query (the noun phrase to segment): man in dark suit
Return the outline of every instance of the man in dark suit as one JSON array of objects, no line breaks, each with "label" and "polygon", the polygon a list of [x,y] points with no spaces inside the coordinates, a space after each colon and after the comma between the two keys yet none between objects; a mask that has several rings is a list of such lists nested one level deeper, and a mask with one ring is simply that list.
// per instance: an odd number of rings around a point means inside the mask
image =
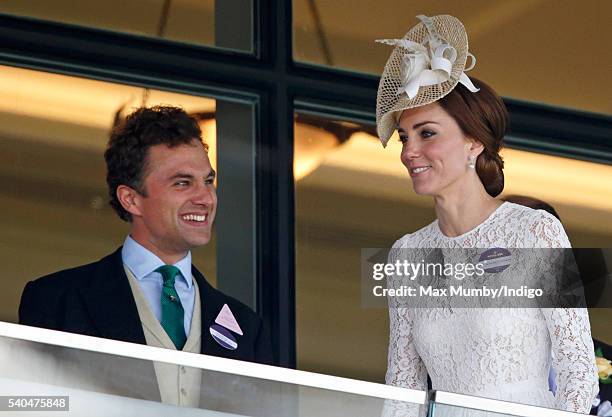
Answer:
[{"label": "man in dark suit", "polygon": [[242,360],[271,364],[273,360],[269,336],[260,318],[245,305],[213,288],[191,263],[191,249],[209,243],[216,210],[215,174],[208,157],[208,148],[201,138],[201,131],[196,121],[178,107],[158,107],[138,109],[113,130],[105,155],[110,203],[121,219],[130,223],[130,232],[122,247],[97,262],[54,273],[28,283],[24,289],[19,310],[19,320],[22,324],[136,343],[152,345]]}]

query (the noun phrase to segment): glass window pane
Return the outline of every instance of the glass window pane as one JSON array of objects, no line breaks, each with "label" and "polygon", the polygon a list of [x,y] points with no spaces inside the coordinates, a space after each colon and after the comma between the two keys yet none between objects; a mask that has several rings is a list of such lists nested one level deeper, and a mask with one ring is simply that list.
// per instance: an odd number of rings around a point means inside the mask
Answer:
[{"label": "glass window pane", "polygon": [[536,406],[521,404],[514,402],[504,401],[481,397],[477,397],[441,391],[435,391],[431,400],[430,417],[508,417],[512,416],[535,417],[540,417],[543,415],[565,416],[584,415],[558,410],[553,410]]},{"label": "glass window pane", "polygon": [[248,52],[252,52],[252,0],[131,0],[125,1],[111,0],[102,2],[88,1],[54,0],[52,6],[48,2],[36,0],[5,0],[0,3],[0,13],[4,13],[97,28],[167,39],[180,42],[238,50]]},{"label": "glass window pane", "polygon": [[[181,106],[189,112],[198,115],[205,140],[210,145],[209,156],[215,169],[217,148],[215,118],[216,103],[214,99],[141,88],[16,68],[0,66],[0,204],[2,208],[0,250],[0,260],[9,279],[4,279],[4,290],[0,295],[0,320],[17,322],[17,311],[22,290],[28,281],[59,270],[96,261],[121,245],[128,231],[128,225],[119,219],[108,203],[105,165],[103,154],[115,116],[123,108],[124,115],[140,105],[170,104]],[[216,284],[216,238],[213,232],[212,242],[193,251],[193,262],[212,284]]]},{"label": "glass window pane", "polygon": [[[4,395],[48,395],[69,396],[70,411],[79,415],[194,416],[198,415],[217,416],[252,416],[307,417],[380,416],[383,408],[393,407],[413,410],[415,417],[427,407],[425,392],[405,389],[278,368],[256,364],[130,344],[78,335],[68,335],[64,333],[0,323],[0,389]],[[209,410],[206,415],[196,409]],[[34,335],[36,342],[29,340]]]},{"label": "glass window pane", "polygon": [[[413,192],[409,175],[400,161],[401,146],[396,133],[387,146],[384,150],[370,127],[298,113],[295,126],[296,260],[296,323],[298,368],[367,380],[382,382],[386,372],[388,337],[388,311],[384,309],[365,308],[361,300],[360,256],[362,248],[388,248],[403,235],[419,229],[436,219],[431,198],[417,195]],[[509,149],[505,149],[502,154],[505,161],[505,187],[503,195],[520,194],[545,200],[556,208],[573,245],[577,247],[608,247],[612,239],[612,202],[608,197],[612,192],[612,166]],[[612,343],[612,316],[609,309],[591,309],[592,337]]]},{"label": "glass window pane", "polygon": [[417,21],[415,16],[419,14],[433,15],[449,14],[457,17],[466,25],[471,52],[477,57],[477,66],[468,74],[491,84],[502,96],[607,114],[612,113],[612,86],[607,78],[612,64],[610,54],[602,53],[599,40],[612,38],[612,27],[608,22],[612,9],[612,2],[595,0],[557,2],[553,8],[541,1],[521,1],[517,2],[502,0],[419,1],[385,0],[375,4],[370,0],[293,0],[293,31],[294,59],[298,61],[380,75],[392,48],[373,41],[384,38],[401,38]]}]

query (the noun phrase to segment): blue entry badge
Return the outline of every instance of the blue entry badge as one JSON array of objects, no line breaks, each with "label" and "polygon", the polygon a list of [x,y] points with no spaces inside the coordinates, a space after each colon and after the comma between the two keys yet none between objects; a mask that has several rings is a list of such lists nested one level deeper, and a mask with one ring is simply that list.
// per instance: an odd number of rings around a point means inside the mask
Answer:
[{"label": "blue entry badge", "polygon": [[217,324],[213,324],[209,329],[211,335],[216,342],[223,347],[230,350],[235,350],[238,346],[237,342],[233,335],[230,332],[230,331],[221,326]]},{"label": "blue entry badge", "polygon": [[507,249],[503,248],[493,248],[488,250],[487,250],[480,255],[479,261],[483,266],[485,272],[490,273],[499,273],[503,271],[509,267],[512,261],[512,256],[511,252]]}]

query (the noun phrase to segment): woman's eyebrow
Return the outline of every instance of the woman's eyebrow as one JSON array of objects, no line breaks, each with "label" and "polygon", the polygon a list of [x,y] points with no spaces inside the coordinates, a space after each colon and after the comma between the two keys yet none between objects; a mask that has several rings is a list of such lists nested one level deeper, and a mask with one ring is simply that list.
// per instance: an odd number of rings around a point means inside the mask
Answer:
[{"label": "woman's eyebrow", "polygon": [[432,121],[425,121],[418,123],[414,125],[413,124],[413,129],[416,129],[426,124],[439,124],[439,123]]},{"label": "woman's eyebrow", "polygon": [[[432,121],[425,121],[417,123],[411,128],[414,130],[424,125],[429,124],[435,124],[439,125],[439,123]],[[406,133],[404,129],[400,127],[397,128],[398,133]]]}]

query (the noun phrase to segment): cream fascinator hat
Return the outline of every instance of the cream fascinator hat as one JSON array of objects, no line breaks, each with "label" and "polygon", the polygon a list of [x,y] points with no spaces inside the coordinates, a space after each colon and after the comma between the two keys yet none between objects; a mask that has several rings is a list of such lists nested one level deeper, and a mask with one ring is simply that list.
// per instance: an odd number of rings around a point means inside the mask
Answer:
[{"label": "cream fascinator hat", "polygon": [[[442,15],[431,17],[420,15],[416,16],[421,22],[409,30],[402,39],[385,39],[376,41],[385,44],[395,46],[385,66],[378,88],[376,114],[378,135],[384,147],[396,128],[402,111],[406,109],[422,106],[436,101],[448,94],[459,82],[473,92],[479,91],[465,73],[473,68],[476,61],[474,56],[468,52],[468,40],[464,25],[456,18],[449,15]],[[465,68],[468,55],[471,59],[470,66]]]}]

